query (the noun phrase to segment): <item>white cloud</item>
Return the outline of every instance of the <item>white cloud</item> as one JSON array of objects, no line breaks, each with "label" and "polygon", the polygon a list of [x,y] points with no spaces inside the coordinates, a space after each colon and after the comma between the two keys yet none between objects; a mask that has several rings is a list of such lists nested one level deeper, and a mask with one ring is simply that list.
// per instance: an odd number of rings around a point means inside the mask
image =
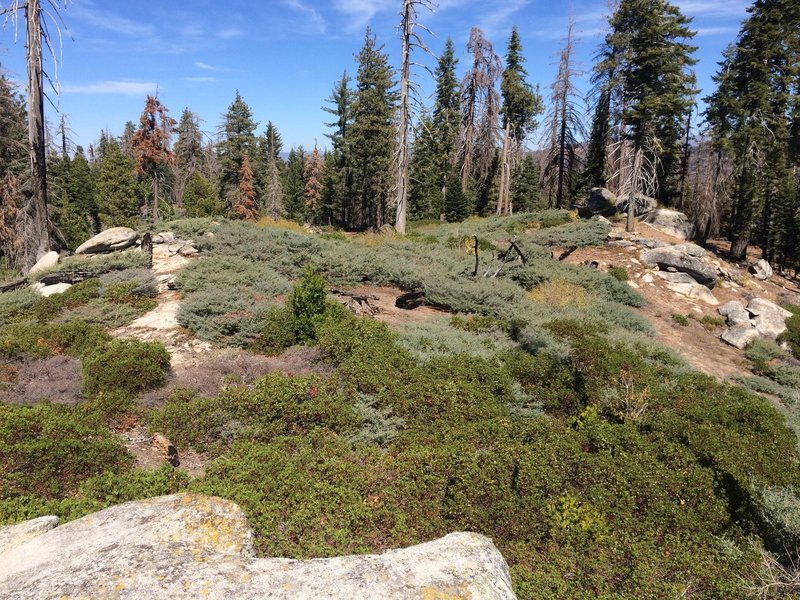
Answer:
[{"label": "white cloud", "polygon": [[365,26],[377,13],[392,9],[396,3],[386,0],[334,0],[333,4],[336,9],[351,19],[346,28],[350,31],[358,30]]},{"label": "white cloud", "polygon": [[306,5],[300,0],[282,0],[284,5],[300,13],[304,19],[304,29],[312,33],[321,34],[325,33],[327,27],[325,21],[318,11]]},{"label": "white cloud", "polygon": [[749,0],[677,0],[676,3],[682,13],[689,15],[735,15],[738,13],[744,14],[745,10],[751,3]]},{"label": "white cloud", "polygon": [[138,82],[115,80],[104,81],[85,84],[71,85],[67,84],[62,86],[62,91],[67,93],[82,94],[106,94],[129,95],[142,95],[156,92],[158,84],[151,82]]},{"label": "white cloud", "polygon": [[234,27],[229,27],[216,32],[216,37],[225,40],[238,38],[243,36],[245,32],[242,29]]},{"label": "white cloud", "polygon": [[484,15],[481,21],[481,27],[489,38],[497,34],[510,28],[510,17],[519,11],[529,4],[530,0],[504,0],[497,3],[497,7]]},{"label": "white cloud", "polygon": [[219,69],[209,64],[205,63],[201,61],[195,61],[194,66],[200,69],[214,72],[219,71]]},{"label": "white cloud", "polygon": [[198,82],[202,83],[207,82],[214,82],[218,80],[216,77],[206,76],[198,76],[196,77],[184,77],[182,81],[191,82]]},{"label": "white cloud", "polygon": [[109,12],[100,11],[94,8],[93,2],[74,3],[68,10],[77,16],[77,21],[99,29],[107,30],[116,34],[128,37],[149,37],[155,35],[155,30],[154,26],[146,23],[142,23],[126,18],[117,16]]},{"label": "white cloud", "polygon": [[732,33],[736,33],[739,31],[739,27],[722,26],[715,27],[699,27],[697,30],[697,36],[729,35]]}]

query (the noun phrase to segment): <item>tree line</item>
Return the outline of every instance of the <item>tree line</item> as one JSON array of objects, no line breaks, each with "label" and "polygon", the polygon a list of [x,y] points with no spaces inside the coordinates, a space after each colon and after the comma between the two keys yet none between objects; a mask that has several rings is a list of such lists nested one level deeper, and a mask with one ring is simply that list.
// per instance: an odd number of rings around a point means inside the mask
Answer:
[{"label": "tree line", "polygon": [[[558,73],[545,99],[538,85],[529,83],[519,31],[512,27],[502,59],[482,30],[473,27],[468,36],[462,77],[453,41],[448,38],[434,70],[435,89],[430,106],[419,98],[410,54],[426,50],[416,9],[432,7],[425,0],[403,0],[402,21],[403,52],[400,70],[393,69],[386,51],[368,27],[355,61],[355,77],[343,72],[325,102],[329,149],[291,148],[286,156],[277,127],[269,121],[259,134],[252,110],[237,91],[216,136],[204,136],[198,116],[187,107],[175,121],[159,98],[148,96],[138,123],[128,122],[119,138],[103,131],[97,144],[70,152],[64,121],[52,136],[47,162],[50,207],[61,244],[71,248],[101,227],[136,223],[142,218],[157,219],[177,211],[191,216],[220,215],[252,220],[265,216],[359,231],[393,224],[403,232],[406,218],[460,220],[471,215],[505,214],[545,207],[571,208],[582,203],[592,187],[604,187],[626,200],[653,195],[662,205],[683,210],[697,223],[701,241],[721,235],[731,240],[731,254],[743,260],[748,245],[756,245],[778,268],[795,269],[800,258],[800,187],[797,180],[800,148],[800,7],[791,0],[756,0],[735,41],[724,54],[703,114],[698,112],[692,22],[667,0],[620,0],[608,20],[608,29],[593,66],[589,98],[578,93],[573,55],[576,42],[570,21],[559,56]],[[0,243],[5,261],[14,262],[20,253],[20,214],[33,190],[25,153],[26,106],[4,78],[0,82],[0,177],[4,183],[0,211]]]}]

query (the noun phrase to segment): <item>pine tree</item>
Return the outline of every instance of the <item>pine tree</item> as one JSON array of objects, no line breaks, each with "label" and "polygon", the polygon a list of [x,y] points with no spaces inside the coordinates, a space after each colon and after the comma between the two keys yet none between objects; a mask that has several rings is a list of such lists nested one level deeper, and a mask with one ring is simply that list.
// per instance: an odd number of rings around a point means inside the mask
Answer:
[{"label": "pine tree", "polygon": [[188,108],[184,108],[176,128],[177,138],[173,149],[175,157],[173,164],[173,200],[176,205],[182,204],[185,191],[189,181],[198,173],[208,175],[208,159],[204,146],[199,117]]},{"label": "pine tree", "polygon": [[726,53],[717,78],[717,89],[707,101],[706,117],[717,149],[731,158],[733,164],[732,209],[728,229],[732,239],[731,254],[740,259],[746,258],[747,245],[754,242],[760,246],[768,260],[778,262],[785,267],[794,265],[797,214],[799,206],[796,192],[798,160],[792,131],[797,127],[795,113],[798,100],[798,65],[800,61],[800,7],[788,0],[757,0],[749,10],[750,15],[743,25],[734,48]]},{"label": "pine tree", "polygon": [[451,222],[459,222],[463,220],[472,213],[472,209],[468,195],[462,191],[457,179],[453,178],[446,187],[446,194],[444,200],[443,211],[446,221]]},{"label": "pine tree", "polygon": [[599,93],[595,107],[587,149],[586,163],[582,176],[583,187],[587,189],[595,187],[606,187],[609,176],[607,160],[607,152],[610,141],[610,90],[602,89]]},{"label": "pine tree", "polygon": [[346,225],[351,228],[362,229],[381,226],[389,221],[393,215],[389,213],[390,193],[393,182],[391,167],[393,158],[395,129],[394,118],[397,98],[388,57],[381,46],[377,46],[376,39],[371,30],[367,27],[364,45],[357,56],[358,70],[356,93],[353,105],[353,123],[349,133],[350,139],[349,147],[352,157],[353,187],[356,203]]},{"label": "pine tree", "polygon": [[501,90],[503,101],[501,112],[503,121],[504,137],[501,158],[501,176],[497,209],[497,214],[510,214],[513,210],[510,199],[511,176],[515,154],[521,146],[528,132],[536,127],[535,116],[541,113],[543,108],[541,95],[532,86],[525,81],[527,74],[523,66],[524,60],[521,43],[517,29],[514,26],[508,43],[506,61],[506,67],[503,72],[501,82]]},{"label": "pine tree", "polygon": [[449,174],[442,167],[444,162],[441,149],[439,134],[430,115],[423,114],[418,125],[413,144],[412,158],[410,167],[411,175],[411,185],[409,201],[409,214],[412,219],[436,219],[444,216],[444,199],[447,180],[443,178]]},{"label": "pine tree", "polygon": [[239,175],[238,194],[234,209],[235,216],[243,220],[254,221],[257,219],[256,203],[256,192],[253,183],[254,178],[250,163],[249,156],[246,151],[242,158],[242,164]]},{"label": "pine tree", "polygon": [[[661,165],[656,174],[659,199],[668,204],[674,203],[677,195],[676,177],[680,162],[682,137],[687,116],[693,105],[695,93],[695,76],[689,68],[697,62],[691,55],[697,48],[688,44],[696,33],[689,28],[690,20],[666,0],[621,0],[609,23],[611,28],[600,54],[601,60],[595,67],[595,80],[614,102],[622,152],[626,153],[625,142],[631,143],[630,155],[634,155],[649,147],[660,147],[659,153],[652,159]],[[623,157],[619,161],[618,168],[627,161]],[[626,177],[621,173],[620,181]]]},{"label": "pine tree", "polygon": [[14,88],[0,71],[0,262],[4,268],[20,267],[23,249],[21,232],[20,211],[23,202],[22,185],[26,178],[27,166],[27,148],[24,100],[15,94]]},{"label": "pine tree", "polygon": [[511,197],[515,209],[521,212],[528,212],[545,208],[547,204],[543,201],[540,183],[540,171],[538,163],[532,153],[528,152],[523,155],[522,159],[518,161],[512,174]]},{"label": "pine tree", "polygon": [[213,184],[200,173],[195,173],[191,178],[186,186],[183,196],[183,202],[186,212],[186,217],[211,217],[225,215],[225,204],[219,199],[217,190]]},{"label": "pine tree", "polygon": [[305,162],[304,170],[305,188],[305,203],[307,220],[311,223],[315,223],[315,218],[321,207],[323,187],[324,169],[325,166],[324,161],[316,146]]},{"label": "pine tree", "polygon": [[155,221],[160,220],[159,209],[159,180],[164,178],[168,166],[174,161],[174,155],[170,148],[169,143],[176,121],[167,115],[168,109],[155,97],[148,95],[145,103],[145,107],[140,118],[139,128],[133,136],[131,142],[135,155],[137,173],[148,177],[152,183],[152,216]]},{"label": "pine tree", "polygon": [[330,96],[326,101],[334,106],[322,106],[323,111],[336,116],[336,121],[324,124],[328,127],[333,128],[333,132],[325,135],[330,139],[333,147],[332,154],[333,169],[326,169],[327,178],[325,200],[326,206],[329,211],[329,224],[336,222],[341,226],[346,227],[353,213],[355,203],[354,199],[352,157],[350,150],[350,130],[352,125],[354,93],[349,86],[351,79],[345,71],[336,84]]},{"label": "pine tree", "polygon": [[305,221],[307,215],[305,189],[306,184],[304,175],[306,158],[304,149],[300,146],[291,150],[289,154],[287,163],[283,173],[283,180],[282,184],[284,209],[287,218],[301,223]]},{"label": "pine tree", "polygon": [[136,180],[134,172],[135,168],[135,161],[123,153],[117,142],[112,139],[106,142],[103,157],[97,164],[96,198],[101,226],[105,228],[120,226],[136,227],[138,223],[139,209],[141,202],[141,189]]},{"label": "pine tree", "polygon": [[270,120],[264,132],[258,139],[258,166],[256,173],[257,187],[260,191],[260,203],[266,213],[273,219],[278,219],[283,211],[283,196],[281,180],[281,174],[285,165],[280,155],[283,145],[281,136],[274,124]]},{"label": "pine tree", "polygon": [[239,179],[245,153],[249,156],[255,156],[257,151],[255,131],[258,124],[253,120],[251,109],[243,99],[237,89],[235,98],[225,115],[221,135],[221,139],[217,146],[218,156],[221,169],[220,183],[221,189],[221,196],[232,206],[237,201]]}]

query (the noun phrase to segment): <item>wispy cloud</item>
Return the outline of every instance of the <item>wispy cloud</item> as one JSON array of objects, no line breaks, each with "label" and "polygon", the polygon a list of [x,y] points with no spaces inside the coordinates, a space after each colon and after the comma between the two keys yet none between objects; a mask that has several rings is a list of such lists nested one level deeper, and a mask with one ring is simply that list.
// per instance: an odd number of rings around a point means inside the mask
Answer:
[{"label": "wispy cloud", "polygon": [[155,82],[139,82],[116,80],[108,80],[106,81],[96,82],[84,84],[66,84],[62,86],[62,91],[67,93],[84,94],[106,94],[129,95],[140,95],[155,92],[158,86]]},{"label": "wispy cloud", "polygon": [[304,25],[303,30],[309,33],[324,34],[327,28],[325,20],[318,11],[306,5],[300,0],[281,0],[284,5],[300,13],[304,21]]},{"label": "wispy cloud", "polygon": [[751,4],[750,0],[677,0],[676,4],[684,14],[691,15],[728,15],[742,13]]},{"label": "wispy cloud", "polygon": [[197,82],[201,83],[214,82],[218,81],[218,78],[211,76],[195,76],[193,77],[186,77],[182,78],[183,81],[190,82]]},{"label": "wispy cloud", "polygon": [[209,64],[205,63],[201,61],[196,61],[195,63],[194,61],[194,66],[202,70],[205,70],[215,72],[219,71],[220,69]]},{"label": "wispy cloud", "polygon": [[726,26],[719,26],[715,27],[699,27],[697,30],[697,36],[729,35],[733,33],[737,33],[739,29],[738,27]]},{"label": "wispy cloud", "polygon": [[346,28],[349,32],[363,28],[376,14],[393,8],[395,3],[388,0],[334,0],[333,4],[336,10],[347,16],[350,20]]},{"label": "wispy cloud", "polygon": [[77,17],[76,21],[89,25],[95,28],[109,31],[121,36],[132,37],[148,37],[155,35],[155,27],[151,24],[139,22],[123,17],[118,16],[106,11],[102,11],[95,8],[92,2],[84,1],[70,6],[70,11]]},{"label": "wispy cloud", "polygon": [[491,37],[503,30],[509,29],[511,17],[530,3],[530,0],[502,0],[504,1],[493,3],[494,5],[482,18],[480,22],[481,28]]},{"label": "wispy cloud", "polygon": [[237,27],[228,27],[216,32],[216,37],[220,39],[226,40],[233,39],[241,37],[245,34],[244,30]]}]

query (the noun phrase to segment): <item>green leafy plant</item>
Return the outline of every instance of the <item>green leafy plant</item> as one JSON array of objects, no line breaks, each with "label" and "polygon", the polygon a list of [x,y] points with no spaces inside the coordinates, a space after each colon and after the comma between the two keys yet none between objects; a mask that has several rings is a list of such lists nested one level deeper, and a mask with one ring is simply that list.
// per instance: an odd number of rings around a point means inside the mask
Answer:
[{"label": "green leafy plant", "polygon": [[136,394],[143,391],[159,387],[164,384],[170,363],[170,355],[160,342],[147,342],[132,338],[112,340],[106,345],[93,351],[83,358],[81,366],[81,375],[85,394],[97,394],[101,392],[120,391]]}]

